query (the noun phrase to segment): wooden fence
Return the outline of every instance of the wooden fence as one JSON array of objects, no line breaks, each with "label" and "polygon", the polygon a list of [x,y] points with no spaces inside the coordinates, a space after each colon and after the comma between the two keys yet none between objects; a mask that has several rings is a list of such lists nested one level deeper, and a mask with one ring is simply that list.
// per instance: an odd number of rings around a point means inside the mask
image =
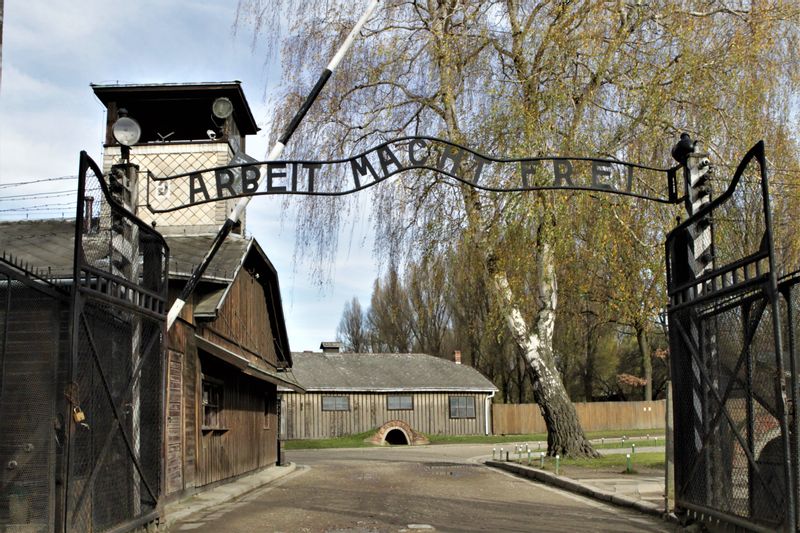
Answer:
[{"label": "wooden fence", "polygon": [[[591,431],[637,429],[665,429],[665,400],[653,401],[621,402],[590,402],[574,404],[580,421],[584,431]],[[494,435],[542,433],[546,432],[546,426],[537,404],[492,404],[492,426]]]}]

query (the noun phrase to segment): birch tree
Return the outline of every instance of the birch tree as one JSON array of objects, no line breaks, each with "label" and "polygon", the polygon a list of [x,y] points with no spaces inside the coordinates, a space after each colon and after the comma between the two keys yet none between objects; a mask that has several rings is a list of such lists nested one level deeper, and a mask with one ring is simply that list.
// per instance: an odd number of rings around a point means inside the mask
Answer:
[{"label": "birch tree", "polygon": [[[556,154],[629,158],[634,140],[639,153],[654,154],[652,165],[668,166],[667,153],[680,131],[689,131],[726,159],[748,141],[728,128],[744,119],[762,124],[779,119],[788,104],[786,81],[795,81],[796,62],[791,61],[797,24],[797,9],[792,2],[777,0],[758,2],[644,0],[640,1],[394,0],[385,2],[312,111],[289,150],[296,157],[342,156],[404,134],[434,135],[503,157]],[[568,196],[546,193],[490,195],[443,177],[410,172],[374,190],[372,219],[378,235],[378,254],[391,262],[402,256],[440,253],[453,242],[463,243],[479,260],[472,266],[490,281],[489,297],[495,301],[533,377],[534,393],[548,428],[548,454],[595,455],[581,428],[558,371],[552,347],[558,297],[557,261],[573,206]],[[274,115],[277,129],[283,125],[316,78],[319,65],[352,26],[352,3],[266,0],[240,0],[239,21],[252,21],[257,34],[277,42],[275,18],[286,14],[290,28],[282,42],[285,94]],[[344,208],[336,200],[313,198],[304,201],[300,224],[307,257],[323,260],[333,251]],[[741,88],[743,75],[754,82]],[[752,116],[757,108],[765,117]]]}]

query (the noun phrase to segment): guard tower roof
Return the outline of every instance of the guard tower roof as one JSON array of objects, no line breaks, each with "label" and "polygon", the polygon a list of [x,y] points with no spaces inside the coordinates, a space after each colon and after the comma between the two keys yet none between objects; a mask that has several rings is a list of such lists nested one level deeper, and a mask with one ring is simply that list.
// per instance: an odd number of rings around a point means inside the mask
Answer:
[{"label": "guard tower roof", "polygon": [[174,138],[169,140],[194,139],[197,131],[205,132],[214,118],[211,110],[213,101],[220,97],[227,97],[233,105],[232,117],[240,134],[245,135],[255,134],[259,129],[243,92],[240,81],[220,82],[144,84],[91,84],[93,92],[109,111],[109,122],[115,121],[118,109],[125,108],[143,127],[142,143],[159,139],[155,137],[157,130],[164,135],[170,131],[175,132]]}]

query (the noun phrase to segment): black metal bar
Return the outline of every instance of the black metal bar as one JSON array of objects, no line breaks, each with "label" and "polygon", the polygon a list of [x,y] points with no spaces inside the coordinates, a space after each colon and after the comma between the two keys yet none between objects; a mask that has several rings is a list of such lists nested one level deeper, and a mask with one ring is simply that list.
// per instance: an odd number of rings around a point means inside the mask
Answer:
[{"label": "black metal bar", "polygon": [[103,533],[126,533],[137,530],[137,529],[144,525],[159,519],[160,515],[159,511],[157,509],[135,519],[123,523],[104,531]]},{"label": "black metal bar", "polygon": [[696,212],[691,214],[688,218],[676,226],[667,236],[667,243],[680,232],[685,230],[690,226],[694,224],[700,219],[711,213],[715,209],[724,203],[731,197],[738,185],[744,172],[752,159],[757,158],[760,153],[763,157],[764,146],[763,141],[760,141],[748,151],[740,162],[728,187],[720,196],[705,205]]},{"label": "black metal bar", "polygon": [[766,160],[763,140],[756,145],[759,149],[756,154],[760,169],[765,227],[765,240],[769,254],[769,296],[772,305],[773,331],[777,373],[779,377],[779,383],[776,383],[776,401],[780,417],[784,456],[785,484],[787,495],[787,524],[793,528],[796,524],[796,516],[800,513],[796,506],[798,501],[797,488],[791,461],[791,448],[788,419],[788,410],[786,404],[786,388],[783,355],[782,331],[780,320],[779,294],[778,290],[775,260],[774,240],[772,230],[772,221],[771,204],[769,194],[769,180],[766,168]]},{"label": "black metal bar", "polygon": [[305,116],[328,81],[332,74],[332,71],[325,67],[311,91],[303,103],[290,122],[283,134],[278,140],[281,144],[286,145]]},{"label": "black metal bar", "polygon": [[[93,288],[87,284],[80,284],[80,291],[93,298],[99,300],[106,302],[115,306],[121,307],[138,314],[144,315],[159,321],[164,321],[164,314],[155,310],[144,307],[103,292],[102,290]],[[88,274],[92,272],[84,266],[82,271]],[[101,280],[109,281],[109,277],[103,276]],[[149,294],[152,298],[153,295],[141,290],[142,294]],[[158,297],[160,302],[165,302],[162,298]],[[110,288],[110,282],[105,286]]]},{"label": "black metal bar", "polygon": [[[698,320],[696,313],[693,313],[693,320],[691,325],[697,332],[696,338],[697,342],[698,356],[695,360],[701,378],[705,377],[709,383],[702,387],[702,381],[698,384],[700,387],[702,426],[704,438],[711,435],[711,402],[709,390],[714,385],[714,380],[711,375],[711,359],[710,354],[706,353],[708,345],[707,338],[707,321]],[[701,453],[705,454],[706,503],[716,501],[715,494],[717,490],[717,483],[712,470],[715,462],[712,448],[706,445],[701,447]],[[720,402],[720,413],[724,408],[724,403]],[[714,428],[719,432],[720,423]]]},{"label": "black metal bar", "polygon": [[5,309],[5,314],[3,326],[3,334],[2,351],[0,351],[0,398],[2,398],[4,389],[6,356],[7,350],[9,326],[11,307],[11,278],[9,274],[6,274],[7,284],[7,295]]},{"label": "black metal bar", "polygon": [[710,304],[706,309],[698,311],[698,316],[704,319],[712,316],[719,315],[752,302],[763,299],[763,288],[755,286],[754,290],[750,290],[743,295],[733,295],[722,303],[714,302],[712,307]]},{"label": "black metal bar", "polygon": [[752,531],[760,533],[775,533],[774,528],[763,526],[728,513],[725,513],[713,508],[700,505],[693,502],[682,500],[676,500],[679,505],[684,508],[710,517],[715,519],[744,529],[748,531]]},{"label": "black metal bar", "polygon": [[[86,174],[89,168],[89,156],[85,151],[81,151],[79,159],[78,192],[74,238],[72,284],[71,291],[69,336],[70,334],[70,358],[68,374],[67,387],[72,387],[76,382],[78,371],[79,338],[80,316],[82,305],[78,288],[79,284],[79,265],[83,254],[82,244],[83,213],[85,196]],[[75,453],[74,447],[75,443],[74,435],[75,429],[71,411],[75,398],[70,398],[64,414],[65,420],[66,451],[63,496],[64,497],[62,531],[69,531],[69,489],[71,485],[71,466]]]},{"label": "black metal bar", "polygon": [[701,305],[718,298],[730,295],[749,289],[756,288],[763,285],[767,282],[766,275],[758,279],[752,279],[747,282],[742,283],[737,286],[730,286],[723,290],[718,291],[716,294],[712,293],[708,293],[697,296],[692,299],[688,299],[678,304],[672,305],[669,308],[676,311],[688,307]]},{"label": "black metal bar", "polygon": [[[755,253],[728,264],[724,266],[710,271],[678,286],[670,288],[668,292],[670,296],[699,283],[702,283],[744,267],[745,268],[752,263],[756,263],[768,257],[768,252],[763,251],[759,251]],[[727,286],[729,290],[737,288],[742,285],[736,285],[734,281],[734,285]],[[715,292],[709,294],[719,294],[724,293],[722,289]],[[760,279],[764,276],[760,276],[752,279]]]},{"label": "black metal bar", "polygon": [[[755,426],[755,408],[753,400],[753,373],[752,356],[750,350],[750,339],[745,331],[744,345],[746,356],[746,378],[745,382],[746,402],[746,416],[748,449],[755,450],[754,432]],[[754,485],[752,481],[754,474],[752,467],[748,463],[748,504],[749,514],[751,517],[755,515],[754,496]],[[746,330],[750,322],[750,317],[751,305],[747,304],[742,310],[743,322]],[[766,298],[762,301],[766,302]]]},{"label": "black metal bar", "polygon": [[[798,363],[797,359],[800,354],[798,350],[795,328],[798,327],[798,317],[795,317],[792,298],[792,286],[787,286],[782,289],[787,308],[788,344],[788,354],[790,363],[791,381],[792,407],[793,418],[792,423],[792,433],[794,440],[793,459],[794,463],[795,483],[800,485],[800,417],[798,417],[798,413],[800,397],[798,369]],[[800,520],[800,509],[797,514],[796,519]],[[799,524],[795,524],[796,529]]]}]

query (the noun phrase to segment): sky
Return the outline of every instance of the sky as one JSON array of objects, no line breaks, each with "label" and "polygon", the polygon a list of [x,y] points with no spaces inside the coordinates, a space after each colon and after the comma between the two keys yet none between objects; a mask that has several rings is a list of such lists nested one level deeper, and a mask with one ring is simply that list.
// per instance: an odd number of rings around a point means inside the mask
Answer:
[{"label": "sky", "polygon": [[[268,100],[281,82],[280,56],[253,42],[252,32],[246,26],[233,31],[236,0],[100,0],[62,1],[5,0],[2,49],[2,77],[0,83],[0,221],[25,217],[23,213],[3,210],[11,205],[4,195],[67,191],[76,182],[69,179],[2,189],[3,184],[76,175],[79,151],[85,150],[97,161],[101,160],[106,109],[93,94],[89,83],[172,83],[240,80],[261,132],[247,139],[247,153],[262,161],[269,150],[266,135],[270,125]],[[294,262],[295,234],[292,215],[283,213],[280,198],[258,197],[251,202],[247,214],[247,231],[259,241],[278,271],[290,343],[293,351],[317,350],[321,341],[334,340],[344,304],[354,296],[367,305],[378,264],[371,254],[372,233],[365,216],[351,222],[340,237],[340,247],[332,272],[332,281],[321,288],[311,280],[309,265]],[[31,218],[60,218],[62,208],[67,219],[75,216],[70,207],[51,206],[54,211],[30,211]],[[69,196],[45,200],[51,204],[69,203]]]}]

